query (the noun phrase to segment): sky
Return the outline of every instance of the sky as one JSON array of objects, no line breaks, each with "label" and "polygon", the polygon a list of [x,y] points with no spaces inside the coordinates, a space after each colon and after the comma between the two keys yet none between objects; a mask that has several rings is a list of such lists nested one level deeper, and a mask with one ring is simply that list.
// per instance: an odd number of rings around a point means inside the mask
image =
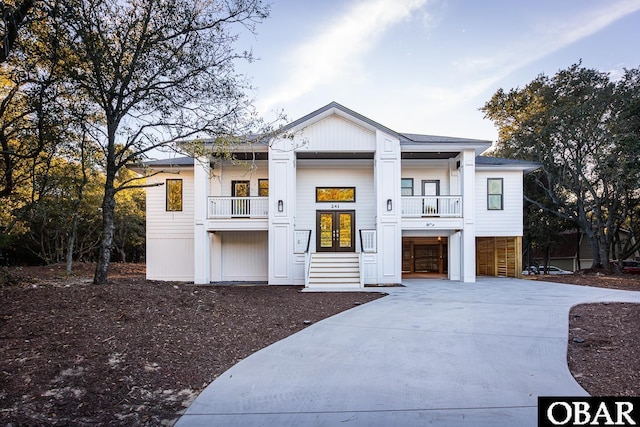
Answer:
[{"label": "sky", "polygon": [[580,61],[586,67],[608,72],[614,80],[627,68],[640,68],[640,0],[271,0],[271,16],[256,27],[256,34],[243,33],[236,48],[251,49],[257,60],[248,64],[238,64],[236,70],[249,77],[255,89],[251,94],[261,115],[269,120],[282,109],[290,122],[334,101],[398,132],[462,137],[496,141],[497,129],[479,110],[500,87],[506,90],[524,86],[542,73],[550,76]]}]

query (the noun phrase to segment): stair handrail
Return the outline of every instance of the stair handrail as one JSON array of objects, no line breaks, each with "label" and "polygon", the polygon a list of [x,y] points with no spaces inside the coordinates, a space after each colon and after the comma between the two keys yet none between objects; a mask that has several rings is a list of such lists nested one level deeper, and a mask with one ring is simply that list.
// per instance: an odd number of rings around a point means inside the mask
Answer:
[{"label": "stair handrail", "polygon": [[360,281],[359,285],[362,289],[364,286],[364,279],[363,260],[364,254],[362,251],[358,254],[359,258],[359,273],[358,271],[359,277],[359,281]]},{"label": "stair handrail", "polygon": [[302,246],[304,243],[304,239],[303,234],[307,233],[306,234],[306,243],[304,247],[305,262],[304,267],[304,286],[307,287],[309,286],[310,274],[310,264],[311,260],[310,245],[311,230],[295,230],[296,238],[296,245]]},{"label": "stair handrail", "polygon": [[311,254],[308,250],[305,253],[305,269],[304,282],[305,288],[309,288],[310,274],[310,270]]}]

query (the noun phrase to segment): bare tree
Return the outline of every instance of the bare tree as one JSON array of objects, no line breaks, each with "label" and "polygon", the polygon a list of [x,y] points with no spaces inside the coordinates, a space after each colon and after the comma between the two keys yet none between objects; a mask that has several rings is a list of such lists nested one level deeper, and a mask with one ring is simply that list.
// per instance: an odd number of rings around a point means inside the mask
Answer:
[{"label": "bare tree", "polygon": [[246,125],[251,117],[250,101],[245,94],[248,84],[234,70],[234,61],[252,59],[250,52],[235,52],[234,45],[240,30],[254,31],[254,25],[268,16],[269,7],[257,0],[65,0],[61,13],[54,13],[61,44],[67,48],[71,66],[67,71],[77,85],[79,96],[91,100],[99,109],[104,119],[104,125],[95,127],[93,136],[102,146],[106,180],[102,205],[103,224],[101,250],[94,278],[94,284],[106,284],[113,243],[115,196],[118,191],[140,185],[135,182],[126,182],[116,185],[115,179],[119,170],[143,158],[151,151],[185,138],[242,134],[247,133]]}]

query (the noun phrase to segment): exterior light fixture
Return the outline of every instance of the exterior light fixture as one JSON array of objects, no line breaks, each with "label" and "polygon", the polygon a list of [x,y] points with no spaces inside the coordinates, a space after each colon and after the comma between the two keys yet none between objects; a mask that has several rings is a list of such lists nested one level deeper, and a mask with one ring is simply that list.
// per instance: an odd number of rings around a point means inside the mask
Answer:
[{"label": "exterior light fixture", "polygon": [[283,207],[283,200],[278,200],[277,205],[278,212],[283,212],[284,208]]},{"label": "exterior light fixture", "polygon": [[387,199],[386,205],[387,211],[392,211],[393,207],[392,206],[392,199]]}]

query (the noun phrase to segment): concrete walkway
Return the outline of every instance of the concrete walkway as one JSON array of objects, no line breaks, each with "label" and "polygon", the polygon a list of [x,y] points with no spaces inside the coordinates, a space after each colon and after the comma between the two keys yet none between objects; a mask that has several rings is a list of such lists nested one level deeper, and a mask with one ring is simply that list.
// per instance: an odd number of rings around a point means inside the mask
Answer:
[{"label": "concrete walkway", "polygon": [[603,301],[640,301],[640,293],[514,279],[482,278],[473,284],[435,280],[413,280],[405,282],[406,288],[385,288],[389,296],[331,317],[262,350],[239,362],[208,386],[179,420],[176,426],[425,426],[537,426],[537,396],[575,396],[587,394],[573,379],[566,365],[569,308],[577,303]]}]

